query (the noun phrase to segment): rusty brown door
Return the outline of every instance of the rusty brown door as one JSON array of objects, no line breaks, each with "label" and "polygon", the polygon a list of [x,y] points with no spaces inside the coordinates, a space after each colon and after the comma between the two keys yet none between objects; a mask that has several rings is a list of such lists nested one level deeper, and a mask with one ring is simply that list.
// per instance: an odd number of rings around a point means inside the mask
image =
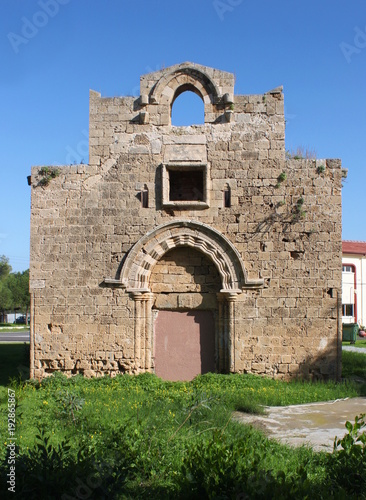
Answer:
[{"label": "rusty brown door", "polygon": [[155,371],[156,375],[166,380],[176,381],[181,380],[192,380],[196,375],[215,371],[215,325],[212,311],[176,311],[160,310],[155,321],[155,340],[154,344],[155,360]]}]

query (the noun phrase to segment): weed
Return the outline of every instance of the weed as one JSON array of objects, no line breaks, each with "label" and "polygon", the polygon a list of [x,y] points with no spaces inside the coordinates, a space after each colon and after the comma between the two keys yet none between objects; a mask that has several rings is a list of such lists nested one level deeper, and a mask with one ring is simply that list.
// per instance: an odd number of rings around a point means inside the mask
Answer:
[{"label": "weed", "polygon": [[286,172],[282,172],[277,178],[277,183],[275,187],[278,188],[280,187],[281,183],[285,181],[287,179],[287,175]]},{"label": "weed", "polygon": [[50,181],[60,175],[60,169],[52,167],[42,167],[39,171],[39,176],[41,177],[38,184],[44,187],[49,185]]},{"label": "weed", "polygon": [[59,404],[61,409],[60,412],[60,416],[69,422],[76,426],[80,419],[79,412],[82,410],[85,400],[81,398],[75,394],[71,393],[67,390],[65,391],[60,391],[56,396],[56,400]]},{"label": "weed", "polygon": [[286,153],[286,159],[292,159],[299,160],[304,159],[311,160],[316,159],[316,152],[313,150],[311,150],[302,146],[298,146],[295,150],[287,150]]},{"label": "weed", "polygon": [[298,199],[294,208],[293,207],[293,212],[292,217],[294,221],[298,221],[300,219],[305,218],[307,212],[302,209],[304,203],[304,199],[302,197]]},{"label": "weed", "polygon": [[325,166],[323,165],[321,165],[317,167],[317,172],[318,174],[322,174],[325,170]]}]

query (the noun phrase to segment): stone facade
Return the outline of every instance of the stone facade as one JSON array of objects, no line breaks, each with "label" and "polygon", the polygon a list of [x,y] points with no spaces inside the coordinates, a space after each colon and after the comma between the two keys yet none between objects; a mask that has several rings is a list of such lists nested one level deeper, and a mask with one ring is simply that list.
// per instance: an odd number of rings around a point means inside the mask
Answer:
[{"label": "stone facade", "polygon": [[[103,98],[98,92],[90,91],[89,164],[68,166],[57,169],[33,166],[31,174],[31,244],[30,285],[32,309],[31,334],[31,377],[42,378],[59,369],[68,375],[82,373],[87,376],[155,371],[155,320],[160,310],[182,311],[211,310],[215,317],[215,365],[218,372],[248,372],[283,378],[300,377],[339,379],[341,366],[341,187],[342,171],[340,160],[285,159],[285,121],[282,87],[260,95],[234,95],[234,74],[190,63],[185,63],[142,76],[140,97]],[[204,102],[205,125],[185,127],[171,127],[171,106],[183,91],[194,91]]]}]

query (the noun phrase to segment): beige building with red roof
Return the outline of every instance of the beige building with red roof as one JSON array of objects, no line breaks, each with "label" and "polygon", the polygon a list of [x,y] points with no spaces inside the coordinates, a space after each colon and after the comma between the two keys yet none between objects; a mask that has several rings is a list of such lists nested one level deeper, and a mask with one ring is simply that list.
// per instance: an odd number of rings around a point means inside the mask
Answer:
[{"label": "beige building with red roof", "polygon": [[364,326],[366,322],[366,242],[354,241],[342,241],[342,323],[357,323]]}]

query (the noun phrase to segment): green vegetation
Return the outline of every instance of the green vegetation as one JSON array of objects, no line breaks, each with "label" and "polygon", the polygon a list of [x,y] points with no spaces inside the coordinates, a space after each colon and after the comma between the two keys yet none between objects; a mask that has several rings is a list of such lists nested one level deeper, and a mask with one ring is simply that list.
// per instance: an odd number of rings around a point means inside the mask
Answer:
[{"label": "green vegetation", "polygon": [[0,332],[18,333],[20,332],[29,331],[29,324],[28,326],[20,324],[15,324],[17,325],[4,323],[2,324],[0,324]]},{"label": "green vegetation", "polygon": [[0,256],[0,320],[3,320],[4,313],[8,311],[21,311],[27,315],[30,306],[29,283],[29,270],[22,272],[12,273],[8,258],[4,256]]},{"label": "green vegetation", "polygon": [[306,212],[302,209],[304,202],[304,201],[303,197],[302,197],[298,199],[294,208],[294,212],[293,217],[296,218],[303,218],[306,216]]},{"label": "green vegetation", "polygon": [[51,180],[59,176],[60,174],[60,169],[53,167],[42,167],[39,171],[40,181],[39,179],[38,185],[45,186],[43,187],[48,186]]},{"label": "green vegetation", "polygon": [[365,388],[366,384],[366,355],[362,353],[353,352],[347,351],[342,351],[342,377],[348,379],[353,379],[355,378],[363,380],[364,386]]},{"label": "green vegetation", "polygon": [[[40,383],[32,381],[22,382],[13,380],[17,404],[16,414],[19,455],[17,459],[17,495],[13,498],[76,498],[81,484],[89,489],[89,498],[290,498],[363,498],[366,485],[365,446],[358,439],[363,424],[361,419],[347,429],[351,437],[339,442],[334,454],[316,453],[304,447],[292,449],[268,439],[259,431],[231,420],[232,411],[262,412],[262,405],[283,405],[366,395],[366,387],[355,381],[337,383],[283,382],[252,375],[230,375],[208,374],[189,382],[166,382],[150,374],[135,376],[123,375],[112,378],[86,379],[78,375],[69,379],[58,373]],[[365,355],[347,352],[344,359],[345,376],[351,377],[365,366]],[[6,437],[7,387],[0,388],[0,434]],[[17,346],[9,345],[0,362],[1,371],[6,358],[12,355],[12,364],[16,365],[24,355]],[[5,446],[0,453],[0,477],[7,473]]]},{"label": "green vegetation", "polygon": [[343,340],[342,345],[346,346],[350,346],[357,347],[366,348],[366,338],[357,338],[356,342],[352,344],[352,343],[348,341],[344,341]]},{"label": "green vegetation", "polygon": [[277,178],[277,184],[274,186],[277,188],[279,188],[282,182],[283,183],[287,178],[287,176],[286,172],[281,172]]}]

